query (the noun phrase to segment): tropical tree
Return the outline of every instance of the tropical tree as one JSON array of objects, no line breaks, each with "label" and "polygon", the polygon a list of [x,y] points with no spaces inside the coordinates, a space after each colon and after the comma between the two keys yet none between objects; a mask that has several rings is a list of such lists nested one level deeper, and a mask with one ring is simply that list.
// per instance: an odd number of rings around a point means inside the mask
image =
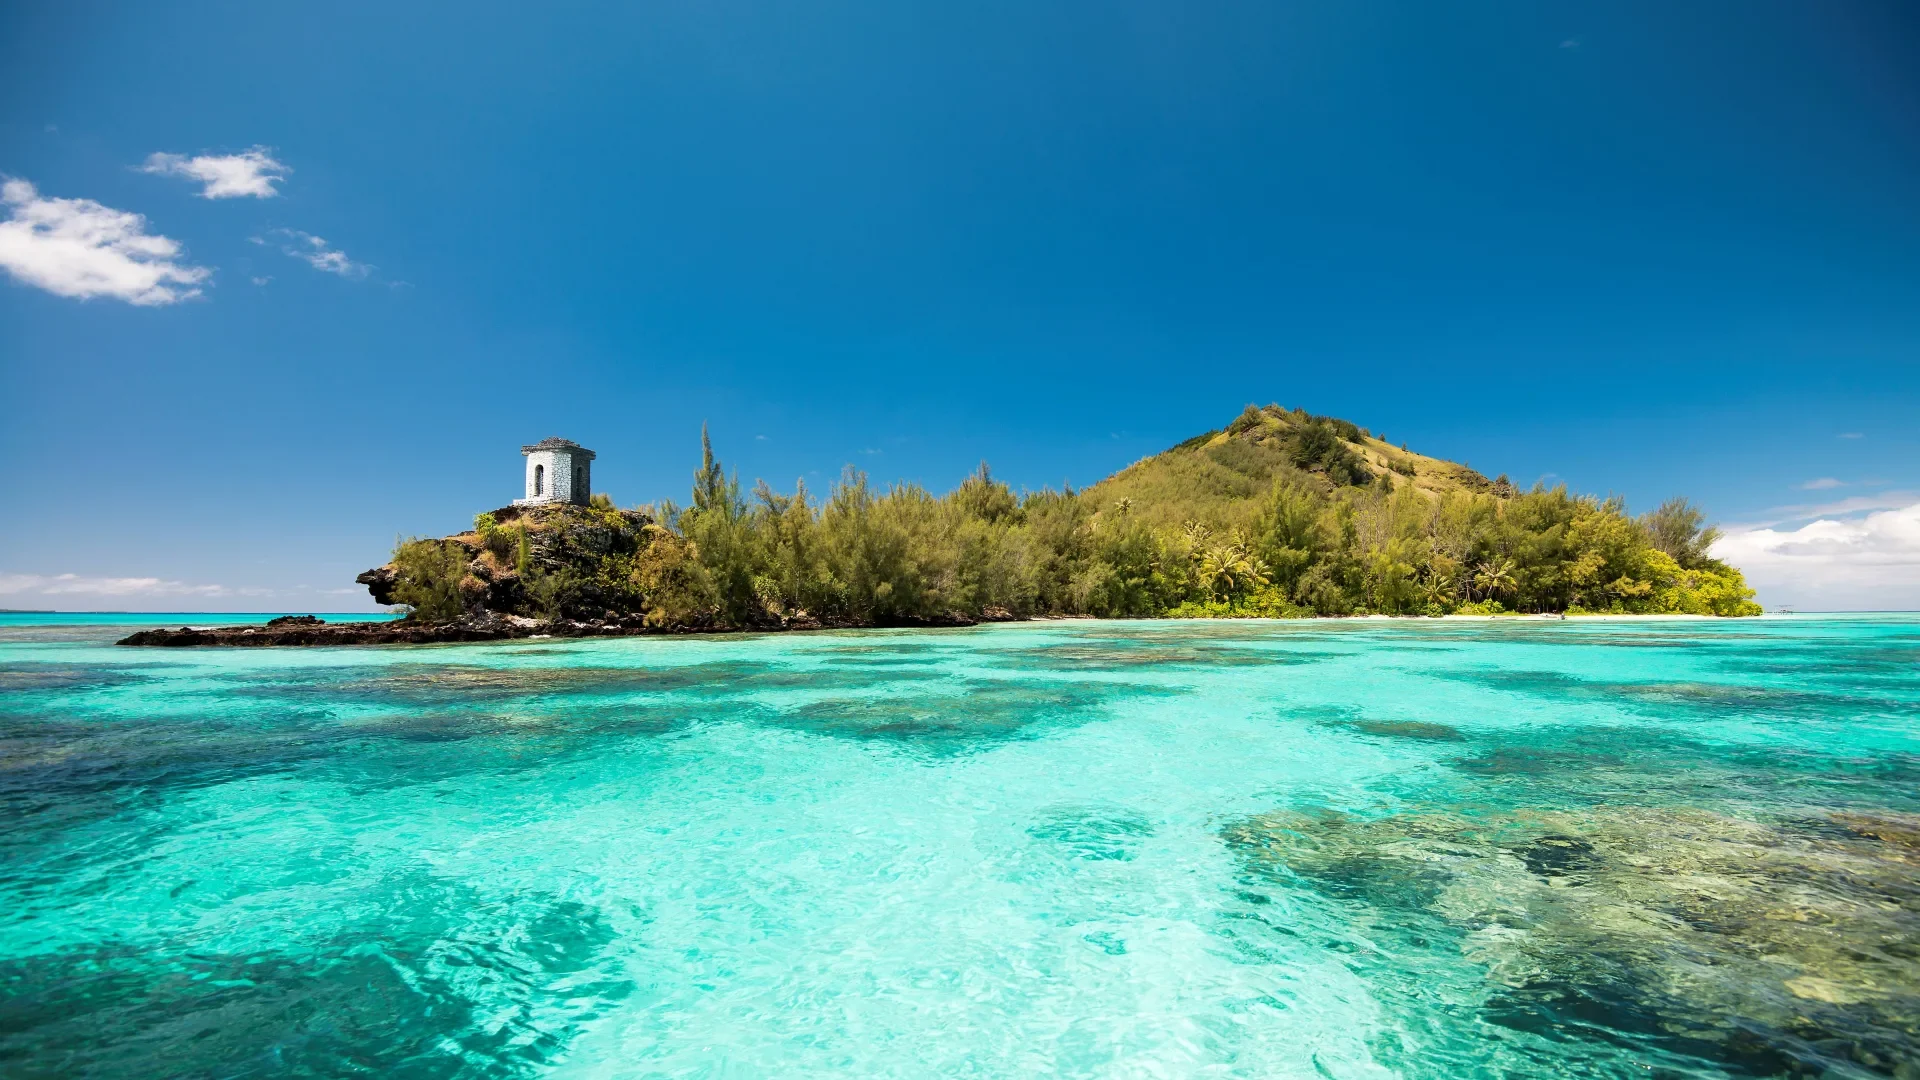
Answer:
[{"label": "tropical tree", "polygon": [[1671,557],[1684,568],[1695,568],[1710,562],[1708,550],[1721,534],[1719,529],[1705,525],[1705,513],[1680,496],[1666,500],[1657,509],[1642,516],[1640,522],[1653,546]]},{"label": "tropical tree", "polygon": [[1224,600],[1232,598],[1269,583],[1268,569],[1263,561],[1250,551],[1244,536],[1236,532],[1229,541],[1208,546],[1199,552],[1197,570],[1202,585],[1217,599]]},{"label": "tropical tree", "polygon": [[1508,558],[1501,558],[1482,562],[1474,571],[1473,582],[1485,598],[1496,598],[1502,594],[1511,594],[1516,585],[1514,560]]}]

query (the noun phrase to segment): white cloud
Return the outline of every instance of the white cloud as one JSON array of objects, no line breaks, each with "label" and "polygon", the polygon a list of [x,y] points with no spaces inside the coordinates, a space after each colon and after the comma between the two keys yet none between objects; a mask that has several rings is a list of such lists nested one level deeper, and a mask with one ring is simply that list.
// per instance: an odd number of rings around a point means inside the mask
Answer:
[{"label": "white cloud", "polygon": [[1871,511],[1903,508],[1920,499],[1920,492],[1902,489],[1886,491],[1878,494],[1850,496],[1827,503],[1789,505],[1769,509],[1767,520],[1749,523],[1745,528],[1753,529],[1807,521],[1824,517],[1852,516]]},{"label": "white cloud", "polygon": [[1832,477],[1822,477],[1807,482],[1799,486],[1804,490],[1826,490],[1846,486],[1844,482]]},{"label": "white cloud", "polygon": [[1741,568],[1764,602],[1813,609],[1920,609],[1920,502],[1851,519],[1821,517],[1797,528],[1755,527],[1730,529],[1713,547],[1714,556]]},{"label": "white cloud", "polygon": [[167,237],[146,233],[146,220],[141,215],[112,209],[89,199],[42,198],[30,182],[10,178],[0,185],[0,199],[9,214],[0,224],[0,266],[18,280],[62,296],[85,299],[102,295],[142,306],[166,305],[201,295],[198,285],[210,277],[211,270],[182,263],[182,246]]},{"label": "white cloud", "polygon": [[1860,439],[1864,437],[1862,433],[1856,432],[1840,433],[1837,437],[1841,439]]},{"label": "white cloud", "polygon": [[374,268],[368,264],[355,261],[320,237],[299,230],[281,229],[274,231],[276,235],[286,238],[288,242],[282,246],[283,253],[306,262],[318,270],[354,279],[364,279]]},{"label": "white cloud", "polygon": [[151,577],[97,577],[72,574],[44,575],[0,572],[0,595],[37,595],[41,596],[84,595],[125,597],[130,596],[222,596],[229,591],[222,585],[194,585]]},{"label": "white cloud", "polygon": [[271,157],[266,148],[256,146],[240,154],[188,156],[158,152],[149,156],[140,171],[151,174],[183,177],[204,183],[201,196],[210,199],[242,197],[269,198],[280,194],[274,186],[293,170]]}]

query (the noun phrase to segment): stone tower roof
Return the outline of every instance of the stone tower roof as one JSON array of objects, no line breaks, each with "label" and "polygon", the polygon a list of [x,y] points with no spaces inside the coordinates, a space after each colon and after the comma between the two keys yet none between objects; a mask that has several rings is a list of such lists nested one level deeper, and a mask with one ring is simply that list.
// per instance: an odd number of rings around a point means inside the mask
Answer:
[{"label": "stone tower roof", "polygon": [[563,451],[575,456],[591,460],[598,456],[593,452],[570,440],[553,437],[549,437],[534,444],[522,446],[523,455],[538,451]]}]

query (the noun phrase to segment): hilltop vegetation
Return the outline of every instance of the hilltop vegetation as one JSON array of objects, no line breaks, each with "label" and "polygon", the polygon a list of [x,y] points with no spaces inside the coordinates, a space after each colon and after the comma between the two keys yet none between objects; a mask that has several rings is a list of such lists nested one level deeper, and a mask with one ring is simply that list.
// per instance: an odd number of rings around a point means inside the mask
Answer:
[{"label": "hilltop vegetation", "polygon": [[1350,422],[1277,407],[1249,408],[1230,424],[1136,463],[1089,489],[1014,493],[983,466],[957,488],[939,497],[912,483],[878,489],[851,467],[821,500],[801,485],[787,495],[759,482],[749,496],[716,459],[705,437],[690,502],[617,510],[604,495],[591,507],[510,508],[481,516],[471,534],[402,543],[390,565],[364,575],[380,601],[409,604],[422,619],[444,619],[477,610],[540,618],[636,620],[657,628],[771,628],[829,625],[889,625],[1072,614],[1114,617],[1569,612],[1759,614],[1740,572],[1706,554],[1715,531],[1681,498],[1635,519],[1622,503],[1540,487],[1522,493],[1506,480],[1392,445]]},{"label": "hilltop vegetation", "polygon": [[1250,406],[1223,430],[1210,431],[1126,468],[1087,491],[1094,502],[1109,505],[1124,499],[1154,524],[1179,526],[1190,520],[1221,526],[1250,527],[1260,499],[1269,493],[1276,480],[1301,472],[1318,478],[1329,491],[1377,486],[1383,491],[1408,486],[1434,497],[1456,493],[1515,494],[1510,484],[1490,480],[1468,467],[1415,453],[1388,443],[1350,422],[1270,405],[1263,409]]}]

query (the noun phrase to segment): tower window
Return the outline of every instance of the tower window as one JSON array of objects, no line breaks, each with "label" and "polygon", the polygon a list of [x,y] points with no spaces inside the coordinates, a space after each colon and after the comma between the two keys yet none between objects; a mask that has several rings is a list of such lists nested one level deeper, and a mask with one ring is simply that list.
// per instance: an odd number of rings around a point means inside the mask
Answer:
[{"label": "tower window", "polygon": [[544,466],[536,463],[533,473],[533,494],[537,497],[544,494]]}]

